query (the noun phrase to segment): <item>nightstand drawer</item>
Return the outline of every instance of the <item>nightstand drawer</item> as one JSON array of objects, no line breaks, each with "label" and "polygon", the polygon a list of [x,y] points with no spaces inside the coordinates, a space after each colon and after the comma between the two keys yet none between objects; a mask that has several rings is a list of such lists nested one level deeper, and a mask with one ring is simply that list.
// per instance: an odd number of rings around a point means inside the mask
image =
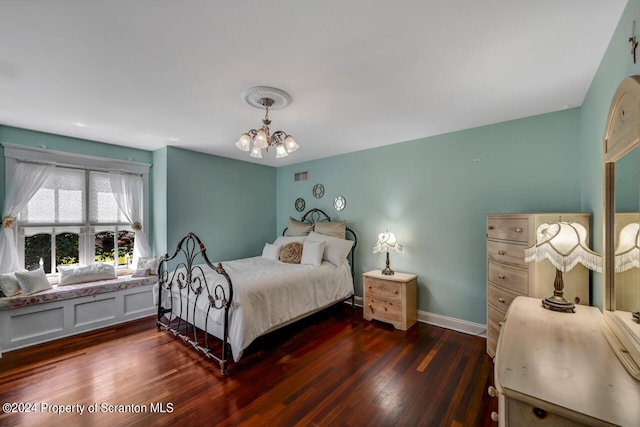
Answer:
[{"label": "nightstand drawer", "polygon": [[522,266],[525,267],[527,264],[524,259],[525,245],[521,245],[494,241],[487,241],[487,254],[488,260]]},{"label": "nightstand drawer", "polygon": [[528,218],[512,218],[490,217],[487,220],[487,238],[527,243],[528,237]]},{"label": "nightstand drawer", "polygon": [[488,300],[487,302],[500,310],[506,312],[507,308],[515,298],[521,294],[512,293],[490,283],[488,285]]},{"label": "nightstand drawer", "polygon": [[488,280],[491,282],[519,293],[526,294],[528,293],[528,271],[505,265],[492,262],[488,262]]},{"label": "nightstand drawer", "polygon": [[383,281],[372,278],[367,278],[365,283],[367,296],[385,299],[395,301],[402,301],[402,296],[401,292],[402,286],[401,282]]},{"label": "nightstand drawer", "polygon": [[365,308],[366,312],[373,316],[384,318],[395,321],[402,321],[402,306],[403,305],[385,300],[372,298],[368,298],[366,304]]}]

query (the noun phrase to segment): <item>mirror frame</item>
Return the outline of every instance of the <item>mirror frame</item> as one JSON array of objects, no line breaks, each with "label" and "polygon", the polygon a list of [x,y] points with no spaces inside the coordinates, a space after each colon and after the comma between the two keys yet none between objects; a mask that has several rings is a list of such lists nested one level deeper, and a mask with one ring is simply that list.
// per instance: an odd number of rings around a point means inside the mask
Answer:
[{"label": "mirror frame", "polygon": [[612,348],[624,366],[635,379],[640,380],[640,338],[627,328],[621,320],[615,314],[616,306],[614,253],[615,249],[615,162],[639,146],[640,136],[640,76],[632,76],[624,79],[616,91],[612,100],[605,129],[604,142],[604,215],[603,226],[604,238],[603,242],[604,248],[603,264],[604,282],[604,313],[603,332]]}]

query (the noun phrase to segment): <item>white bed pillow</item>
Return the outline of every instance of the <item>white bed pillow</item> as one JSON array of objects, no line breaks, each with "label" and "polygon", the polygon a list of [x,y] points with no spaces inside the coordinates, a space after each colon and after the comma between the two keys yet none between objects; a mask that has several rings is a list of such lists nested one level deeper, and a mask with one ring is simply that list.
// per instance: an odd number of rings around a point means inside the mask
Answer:
[{"label": "white bed pillow", "polygon": [[282,246],[283,245],[266,243],[263,249],[262,254],[262,258],[275,260],[279,260],[279,256]]},{"label": "white bed pillow", "polygon": [[158,269],[163,257],[148,257],[150,258],[143,257],[139,257],[136,269],[141,270],[148,269],[148,274],[146,275],[157,276],[158,274]]},{"label": "white bed pillow", "polygon": [[20,293],[21,289],[19,284],[15,276],[15,273],[7,273],[5,274],[0,274],[0,291],[3,295],[8,297],[13,296]]},{"label": "white bed pillow", "polygon": [[354,242],[350,240],[341,239],[334,237],[320,234],[312,231],[305,242],[313,242],[324,241],[326,245],[324,251],[323,258],[336,266],[340,266],[345,262],[346,258],[349,253]]},{"label": "white bed pillow", "polygon": [[304,242],[307,238],[306,234],[305,236],[281,236],[276,239],[273,243],[274,245],[278,245],[283,246],[289,243],[296,242],[304,243]]},{"label": "white bed pillow", "polygon": [[104,264],[94,264],[85,266],[62,270],[59,274],[59,285],[68,285],[101,280],[114,279],[117,277],[114,265]]},{"label": "white bed pillow", "polygon": [[38,270],[16,272],[15,276],[23,293],[27,295],[46,290],[51,289],[52,287],[47,278],[43,268],[36,269]]},{"label": "white bed pillow", "polygon": [[321,241],[316,242],[312,241],[305,241],[303,245],[303,249],[300,264],[309,265],[320,265],[322,261],[325,248],[327,242]]}]

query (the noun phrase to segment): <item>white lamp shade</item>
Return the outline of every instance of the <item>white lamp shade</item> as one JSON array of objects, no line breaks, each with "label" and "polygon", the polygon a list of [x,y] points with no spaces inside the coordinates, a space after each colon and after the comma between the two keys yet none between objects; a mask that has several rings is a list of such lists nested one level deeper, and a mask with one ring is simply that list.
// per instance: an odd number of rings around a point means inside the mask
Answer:
[{"label": "white lamp shade", "polygon": [[283,144],[279,143],[276,147],[276,158],[282,158],[288,156],[288,154]]},{"label": "white lamp shade", "polygon": [[540,261],[547,259],[559,270],[566,273],[572,269],[579,263],[592,270],[602,272],[602,258],[588,248],[587,241],[587,230],[580,224],[560,221],[553,223],[543,223],[538,227],[536,235],[536,244],[525,250],[525,261],[529,262],[534,261]]},{"label": "white lamp shade", "polygon": [[267,148],[268,145],[266,133],[264,129],[259,129],[261,130],[258,130],[254,138],[254,147],[256,146],[260,148]]},{"label": "white lamp shade", "polygon": [[299,146],[291,135],[287,135],[284,140],[285,145],[288,153],[291,153],[295,151],[299,148]]},{"label": "white lamp shade", "polygon": [[397,240],[395,235],[390,232],[386,231],[382,233],[379,233],[377,241],[373,248],[373,253],[384,252],[391,252],[395,251],[402,252],[403,247]]},{"label": "white lamp shade", "polygon": [[262,158],[262,151],[260,147],[258,147],[254,142],[254,145],[251,151],[250,156],[250,157],[257,158]]},{"label": "white lamp shade", "polygon": [[250,148],[250,136],[245,133],[241,135],[241,136],[235,144],[235,145],[239,150],[247,152]]},{"label": "white lamp shade", "polygon": [[617,273],[626,271],[632,268],[640,268],[640,223],[631,223],[623,227],[618,237],[617,246],[615,252],[615,271]]}]

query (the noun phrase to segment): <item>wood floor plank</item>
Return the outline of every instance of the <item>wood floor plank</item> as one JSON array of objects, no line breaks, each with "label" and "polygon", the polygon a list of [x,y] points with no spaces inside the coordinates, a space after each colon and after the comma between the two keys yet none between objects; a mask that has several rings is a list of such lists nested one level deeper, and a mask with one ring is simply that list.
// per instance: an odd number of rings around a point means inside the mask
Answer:
[{"label": "wood floor plank", "polygon": [[[384,323],[363,321],[360,308],[353,315],[351,309],[339,306],[260,338],[248,348],[240,362],[230,365],[230,376],[222,377],[217,366],[168,333],[156,331],[153,318],[149,318],[5,354],[0,361],[0,401],[36,404],[38,412],[0,412],[0,426],[32,425],[105,426],[123,425],[320,426],[494,426],[489,416],[498,404],[486,394],[486,389],[492,382],[493,368],[491,359],[486,355],[484,339],[419,323],[407,331],[399,331]],[[73,412],[56,413],[62,407]]]}]

